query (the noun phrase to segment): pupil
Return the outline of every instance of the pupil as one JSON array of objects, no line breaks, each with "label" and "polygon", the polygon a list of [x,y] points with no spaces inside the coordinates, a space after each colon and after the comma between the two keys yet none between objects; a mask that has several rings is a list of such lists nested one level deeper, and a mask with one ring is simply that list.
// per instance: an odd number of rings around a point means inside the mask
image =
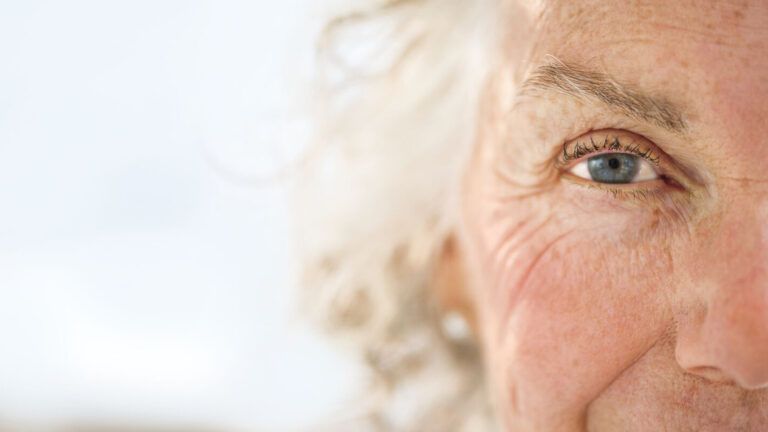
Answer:
[{"label": "pupil", "polygon": [[608,162],[609,167],[614,170],[619,168],[621,166],[621,162],[616,158],[611,158]]}]

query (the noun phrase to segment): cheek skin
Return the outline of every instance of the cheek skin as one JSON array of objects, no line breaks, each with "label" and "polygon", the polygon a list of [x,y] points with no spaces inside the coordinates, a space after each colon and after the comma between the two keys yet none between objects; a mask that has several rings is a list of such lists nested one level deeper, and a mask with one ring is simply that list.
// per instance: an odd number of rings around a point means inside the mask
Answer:
[{"label": "cheek skin", "polygon": [[[496,283],[491,282],[484,310],[486,345],[493,360],[496,390],[505,401],[510,422],[532,430],[578,430],[584,421],[582,416],[587,405],[625,369],[650,348],[664,330],[659,299],[664,290],[663,277],[669,270],[669,262],[649,246],[628,248],[622,244],[612,224],[594,227],[587,219],[580,222],[588,229],[575,230],[552,218],[512,247],[516,251],[514,260],[500,260],[493,250],[486,250],[483,261],[490,265],[487,272]],[[537,423],[547,418],[548,424]],[[507,241],[512,242],[515,236],[511,235]]]}]

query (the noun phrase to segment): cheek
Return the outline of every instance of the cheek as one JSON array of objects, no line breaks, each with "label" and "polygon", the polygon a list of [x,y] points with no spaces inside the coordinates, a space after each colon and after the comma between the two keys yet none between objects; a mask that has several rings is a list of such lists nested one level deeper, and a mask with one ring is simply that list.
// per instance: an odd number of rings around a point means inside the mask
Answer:
[{"label": "cheek", "polygon": [[[570,420],[577,421],[587,404],[638,358],[649,349],[664,331],[666,296],[665,284],[670,270],[669,247],[664,241],[652,237],[641,227],[657,225],[653,218],[636,214],[602,214],[594,208],[587,212],[576,210],[566,214],[562,208],[577,208],[564,198],[559,209],[546,211],[532,202],[524,207],[531,211],[514,220],[485,225],[485,239],[502,234],[496,244],[480,250],[486,278],[480,295],[484,297],[483,326],[486,351],[497,396],[509,417],[537,419],[542,417],[564,425]],[[555,215],[541,218],[541,214]]]}]

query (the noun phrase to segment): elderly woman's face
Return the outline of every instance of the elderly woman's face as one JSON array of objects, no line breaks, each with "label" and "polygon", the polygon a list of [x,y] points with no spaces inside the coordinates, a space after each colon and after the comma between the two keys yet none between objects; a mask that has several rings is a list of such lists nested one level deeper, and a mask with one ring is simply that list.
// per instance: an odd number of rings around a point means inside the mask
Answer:
[{"label": "elderly woman's face", "polygon": [[768,430],[768,2],[659,1],[566,1],[549,9],[533,27],[532,55],[495,79],[486,100],[476,150],[465,180],[464,212],[465,237],[490,383],[499,413],[510,430],[690,431]]}]

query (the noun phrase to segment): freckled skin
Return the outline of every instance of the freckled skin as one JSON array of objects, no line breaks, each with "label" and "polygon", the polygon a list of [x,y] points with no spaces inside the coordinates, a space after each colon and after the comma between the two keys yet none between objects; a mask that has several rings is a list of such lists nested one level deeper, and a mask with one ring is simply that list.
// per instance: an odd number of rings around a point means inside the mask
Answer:
[{"label": "freckled skin", "polygon": [[[505,77],[495,77],[484,103],[476,148],[464,181],[462,244],[468,257],[469,284],[474,300],[492,395],[506,431],[768,431],[768,107],[768,2],[672,2],[655,0],[626,2],[592,1],[551,2],[533,25],[532,54],[517,70],[528,70],[552,57],[590,67],[682,106],[691,132],[682,138],[623,117],[595,103],[568,100],[556,94],[519,102],[509,115],[504,108],[515,95],[493,89]],[[602,128],[625,129],[652,139],[670,157],[691,166],[700,174],[695,192],[660,201],[632,202],[563,180],[552,162],[565,139]]]}]

